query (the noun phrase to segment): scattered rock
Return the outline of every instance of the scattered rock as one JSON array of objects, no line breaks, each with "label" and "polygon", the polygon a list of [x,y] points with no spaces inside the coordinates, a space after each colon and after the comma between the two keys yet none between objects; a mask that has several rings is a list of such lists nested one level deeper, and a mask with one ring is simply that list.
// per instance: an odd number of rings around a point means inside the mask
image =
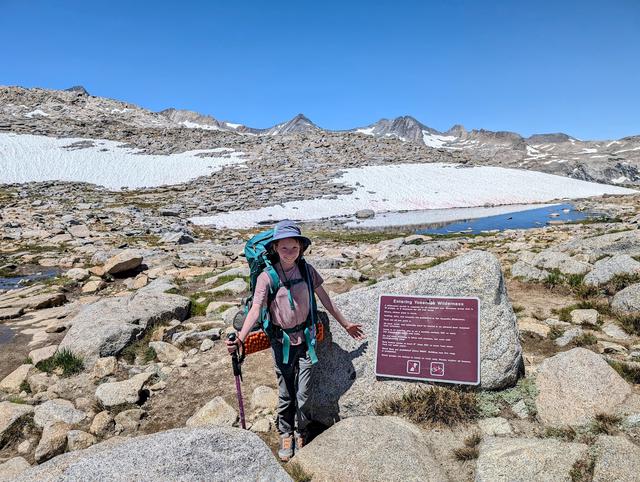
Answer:
[{"label": "scattered rock", "polygon": [[70,425],[79,423],[86,418],[86,414],[82,411],[76,409],[70,401],[63,399],[54,399],[37,406],[34,413],[34,424],[40,428],[44,428],[55,423],[60,422]]},{"label": "scattered rock", "polygon": [[130,409],[119,413],[115,417],[115,434],[129,433],[133,433],[137,431],[140,425],[140,421],[145,414],[144,410],[138,409]]},{"label": "scattered rock", "polygon": [[95,416],[89,429],[91,433],[97,436],[102,437],[114,429],[115,426],[114,417],[106,410],[99,413]]},{"label": "scattered rock", "polygon": [[292,461],[299,464],[306,473],[312,474],[313,480],[324,481],[375,481],[398,480],[429,481],[438,482],[449,480],[437,461],[424,433],[420,428],[398,417],[380,417],[366,416],[349,418],[340,421],[315,438],[312,443],[297,451]]},{"label": "scattered rock", "polygon": [[555,340],[555,344],[560,347],[564,347],[570,343],[575,339],[583,335],[584,331],[579,327],[576,327],[566,330],[560,337]]},{"label": "scattered rock", "polygon": [[80,282],[85,280],[91,276],[89,270],[82,268],[72,268],[65,273],[65,277],[75,280]]},{"label": "scattered rock", "polygon": [[137,268],[141,265],[143,258],[139,251],[129,249],[119,253],[116,255],[108,259],[103,268],[105,274],[116,274],[126,272]]},{"label": "scattered rock", "polygon": [[31,405],[19,404],[6,401],[0,403],[0,448],[2,447],[13,429],[22,422],[25,418],[33,413],[34,409]]},{"label": "scattered rock", "polygon": [[251,404],[254,410],[261,409],[272,411],[276,408],[278,400],[278,395],[277,391],[270,387],[264,386],[259,386],[254,389],[251,398]]},{"label": "scattered rock", "polygon": [[593,309],[575,309],[570,312],[571,321],[573,324],[577,324],[581,325],[585,324],[590,325],[597,325],[598,319],[599,314],[597,310]]},{"label": "scattered rock", "polygon": [[43,430],[41,438],[35,452],[35,458],[36,462],[41,463],[54,457],[64,452],[67,444],[67,434],[70,427],[66,424],[62,422],[56,422],[47,426]]},{"label": "scattered rock", "polygon": [[151,373],[141,373],[127,380],[119,382],[106,383],[99,385],[95,393],[96,398],[105,407],[109,408],[127,403],[134,404],[140,401],[142,389],[145,384],[152,375]]},{"label": "scattered rock", "polygon": [[93,368],[93,374],[94,378],[99,379],[105,378],[112,375],[116,372],[118,364],[116,357],[112,356],[97,359]]},{"label": "scattered rock", "polygon": [[215,288],[213,288],[207,291],[214,294],[228,291],[233,294],[241,294],[248,290],[249,286],[243,278],[237,278],[237,279],[230,281],[219,286]]},{"label": "scattered rock", "polygon": [[640,282],[627,287],[615,294],[612,300],[611,305],[612,309],[617,313],[625,315],[628,314],[635,314],[640,313]]},{"label": "scattered rock", "polygon": [[0,391],[11,393],[20,393],[22,390],[21,385],[26,381],[29,374],[29,371],[33,368],[33,364],[23,364],[16,369],[4,378],[0,383]]},{"label": "scattered rock", "polygon": [[602,331],[608,336],[620,340],[627,340],[631,337],[619,326],[613,323],[607,323],[602,327]]},{"label": "scattered rock", "polygon": [[532,265],[523,261],[517,261],[512,265],[511,269],[511,273],[512,277],[516,278],[520,278],[525,280],[538,281],[542,281],[546,279],[549,274],[548,271],[539,269]]},{"label": "scattered rock", "polygon": [[67,451],[73,451],[82,450],[87,448],[95,444],[97,440],[94,436],[86,432],[79,430],[70,430],[67,435]]},{"label": "scattered rock", "polygon": [[271,421],[267,418],[261,418],[252,424],[250,430],[256,433],[267,433],[271,431],[272,425]]},{"label": "scattered rock", "polygon": [[86,294],[90,293],[94,293],[105,288],[108,285],[102,280],[90,280],[82,287],[81,291]]},{"label": "scattered rock", "polygon": [[625,254],[623,255],[617,255],[595,262],[592,271],[587,274],[584,279],[584,283],[588,285],[596,286],[604,284],[611,280],[616,275],[628,274],[629,275],[640,274],[640,262],[635,260],[630,256]]},{"label": "scattered rock", "polygon": [[631,388],[601,356],[587,349],[576,348],[569,351],[558,354],[543,361],[537,371],[536,384],[538,391],[536,402],[538,416],[545,425],[563,426],[570,425],[575,426],[587,424],[599,413],[613,414],[631,393]]},{"label": "scattered rock", "polygon": [[480,445],[480,454],[477,462],[476,475],[476,482],[529,482],[534,480],[539,481],[571,481],[569,473],[576,462],[586,457],[588,453],[588,446],[584,444],[562,442],[551,438],[541,439],[532,439],[497,437],[486,437]]},{"label": "scattered rock", "polygon": [[24,314],[24,307],[20,306],[18,307],[0,308],[0,320],[5,320],[17,318]]},{"label": "scattered rock", "polygon": [[362,209],[364,210],[359,210],[355,213],[355,217],[359,219],[364,219],[373,218],[375,215],[375,211],[374,211],[370,209]]},{"label": "scattered rock", "polygon": [[184,353],[179,349],[168,343],[160,341],[150,342],[149,345],[156,353],[158,360],[164,363],[172,363],[176,360],[183,357]]},{"label": "scattered rock", "polygon": [[54,356],[57,350],[57,345],[52,345],[44,347],[31,351],[28,356],[32,360],[33,365],[37,365],[39,362],[47,360]]},{"label": "scattered rock", "polygon": [[203,340],[200,347],[200,351],[204,352],[210,350],[212,347],[213,349],[214,344],[213,340],[206,338],[208,339]]},{"label": "scattered rock", "polygon": [[238,420],[238,415],[234,408],[227,404],[222,397],[215,397],[188,419],[186,423],[186,427],[199,427],[211,425],[226,426],[231,426]]}]

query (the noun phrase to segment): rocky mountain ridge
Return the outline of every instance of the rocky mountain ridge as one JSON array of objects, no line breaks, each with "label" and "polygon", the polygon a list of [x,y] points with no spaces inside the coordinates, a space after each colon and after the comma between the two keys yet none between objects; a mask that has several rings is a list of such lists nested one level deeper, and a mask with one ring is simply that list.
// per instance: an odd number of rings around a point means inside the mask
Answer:
[{"label": "rocky mountain ridge", "polygon": [[[616,140],[600,141],[582,141],[563,133],[536,134],[526,138],[513,132],[478,129],[468,131],[459,124],[444,132],[438,131],[409,116],[381,120],[368,126],[344,131],[333,131],[320,128],[302,114],[270,128],[257,129],[189,111],[170,108],[156,113],[125,102],[93,96],[80,86],[64,91],[0,86],[0,131],[63,137],[102,138],[126,142],[152,153],[171,153],[200,148],[242,146],[242,150],[258,156],[297,158],[302,162],[312,158],[324,163],[329,155],[339,164],[350,166],[353,162],[376,163],[381,151],[392,150],[385,157],[388,162],[471,162],[476,164],[536,170],[591,181],[634,186],[640,184],[640,136],[631,136]],[[363,146],[354,160],[351,145]]]}]

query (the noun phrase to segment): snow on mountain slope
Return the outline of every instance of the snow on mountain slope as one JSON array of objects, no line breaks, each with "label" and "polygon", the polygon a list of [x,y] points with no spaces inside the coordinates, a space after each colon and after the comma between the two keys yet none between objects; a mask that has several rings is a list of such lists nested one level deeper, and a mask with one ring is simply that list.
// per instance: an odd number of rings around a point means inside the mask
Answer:
[{"label": "snow on mountain slope", "polygon": [[473,207],[486,205],[521,204],[546,202],[560,198],[579,198],[606,194],[630,194],[637,191],[608,185],[593,183],[532,171],[494,167],[478,167],[462,168],[452,164],[431,163],[427,164],[402,164],[346,169],[343,175],[334,181],[356,188],[353,193],[330,199],[322,198],[292,202],[260,209],[224,213],[213,216],[191,218],[195,224],[234,228],[255,226],[259,221],[286,219],[310,220],[338,216],[350,215],[361,209],[371,209],[376,212]]},{"label": "snow on mountain slope", "polygon": [[[170,155],[154,155],[140,154],[138,150],[121,147],[120,143],[107,140],[93,140],[74,138],[54,138],[42,136],[0,133],[0,183],[21,183],[35,181],[57,180],[87,182],[104,186],[110,189],[149,187],[162,185],[183,183],[200,176],[205,176],[217,171],[227,165],[243,162],[241,153],[222,148],[203,150],[196,150]],[[212,157],[203,157],[204,154],[216,154]]]}]

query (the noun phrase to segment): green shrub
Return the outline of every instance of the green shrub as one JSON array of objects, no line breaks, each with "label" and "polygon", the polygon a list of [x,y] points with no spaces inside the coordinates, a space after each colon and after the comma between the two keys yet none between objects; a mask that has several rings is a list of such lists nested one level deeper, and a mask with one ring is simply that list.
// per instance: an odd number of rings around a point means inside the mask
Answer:
[{"label": "green shrub", "polygon": [[40,362],[35,366],[40,370],[48,373],[58,368],[62,368],[62,376],[66,377],[81,372],[84,367],[83,359],[81,357],[74,355],[69,349],[63,349],[57,352],[56,352],[54,356],[46,360]]},{"label": "green shrub", "polygon": [[574,346],[580,347],[591,346],[597,344],[597,339],[593,334],[589,333],[585,333],[580,336],[576,337],[572,342],[576,345]]}]

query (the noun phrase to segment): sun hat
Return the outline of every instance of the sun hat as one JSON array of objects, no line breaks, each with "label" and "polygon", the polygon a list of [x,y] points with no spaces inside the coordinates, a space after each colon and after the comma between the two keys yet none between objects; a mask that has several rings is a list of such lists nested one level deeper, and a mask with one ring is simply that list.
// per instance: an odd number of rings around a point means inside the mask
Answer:
[{"label": "sun hat", "polygon": [[300,228],[291,220],[284,220],[279,222],[278,222],[274,228],[274,234],[272,240],[268,243],[267,248],[271,247],[273,242],[283,239],[290,238],[296,238],[301,240],[303,244],[303,252],[311,245],[311,240],[301,234]]}]

